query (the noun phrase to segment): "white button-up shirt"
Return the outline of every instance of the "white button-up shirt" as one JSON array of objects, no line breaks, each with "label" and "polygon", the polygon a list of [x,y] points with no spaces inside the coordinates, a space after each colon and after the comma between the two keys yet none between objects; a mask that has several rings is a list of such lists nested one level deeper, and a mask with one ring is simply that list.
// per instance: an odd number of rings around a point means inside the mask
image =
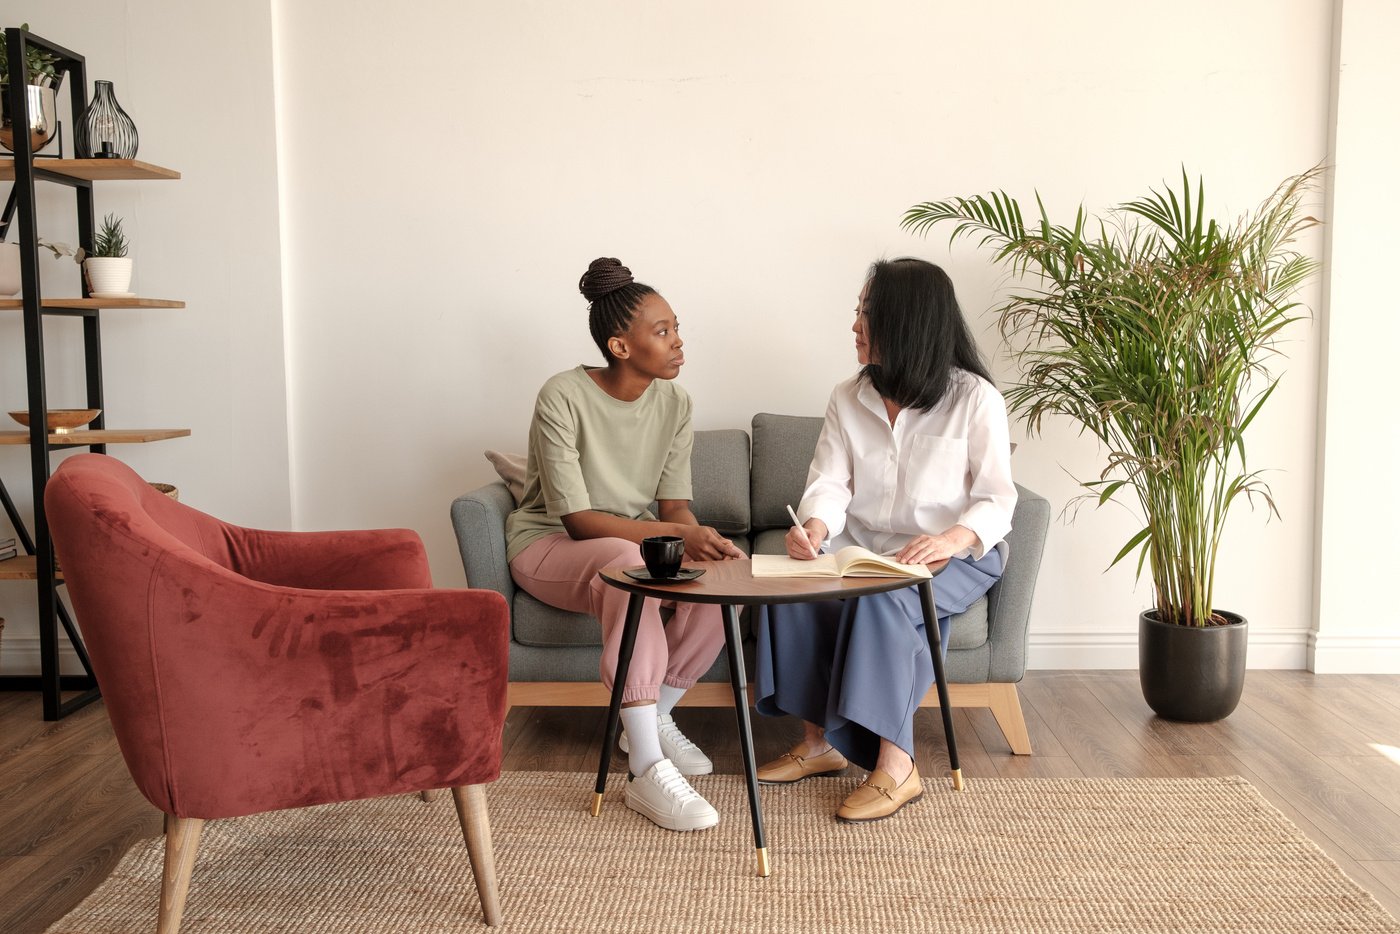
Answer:
[{"label": "white button-up shirt", "polygon": [[988,548],[1000,546],[1009,530],[1017,496],[1011,474],[1008,423],[1004,399],[992,385],[972,374],[957,368],[945,397],[929,411],[902,409],[891,426],[883,401],[872,385],[858,374],[837,385],[831,396],[798,513],[801,520],[820,518],[830,530],[832,550],[853,544],[881,553],[894,553],[919,534],[937,535],[959,524],[977,534],[977,544],[958,555],[980,559]]}]

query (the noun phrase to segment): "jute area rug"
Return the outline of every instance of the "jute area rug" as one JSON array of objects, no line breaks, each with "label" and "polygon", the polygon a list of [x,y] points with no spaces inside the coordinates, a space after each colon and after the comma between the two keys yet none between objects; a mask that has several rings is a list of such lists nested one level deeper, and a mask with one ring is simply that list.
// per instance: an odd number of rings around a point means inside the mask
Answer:
[{"label": "jute area rug", "polygon": [[[718,829],[685,834],[664,832],[624,807],[620,776],[611,780],[600,819],[587,815],[593,777],[582,774],[506,772],[488,791],[504,918],[502,932],[750,932],[806,934],[844,930],[873,932],[1214,932],[1316,934],[1400,932],[1400,925],[1242,778],[969,780],[966,792],[952,792],[945,780],[926,780],[927,794],[892,821],[862,826],[839,825],[831,815],[854,781],[830,777],[762,791],[773,874],[758,879],[742,777],[702,776],[694,784],[722,813]],[[408,795],[206,824],[182,930],[187,934],[278,932],[436,932],[485,930],[450,795],[428,805]],[[104,884],[50,931],[96,934],[155,930],[163,844],[158,838],[135,846]]]}]

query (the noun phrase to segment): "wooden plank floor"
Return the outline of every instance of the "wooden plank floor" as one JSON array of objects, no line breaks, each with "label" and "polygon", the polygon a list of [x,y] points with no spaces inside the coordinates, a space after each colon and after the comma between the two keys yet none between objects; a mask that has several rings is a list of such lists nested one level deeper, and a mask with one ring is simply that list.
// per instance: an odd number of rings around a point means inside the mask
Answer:
[{"label": "wooden plank floor", "polygon": [[[988,711],[954,711],[965,777],[1166,776],[1243,775],[1393,914],[1400,918],[1400,676],[1320,675],[1294,671],[1249,671],[1242,707],[1226,721],[1205,725],[1175,724],[1156,719],[1141,699],[1135,671],[1031,672],[1022,685],[1022,700],[1036,756],[1013,757]],[[161,818],[136,792],[118,753],[102,705],[94,705],[58,723],[43,723],[37,694],[0,694],[0,932],[40,932],[99,884],[135,840],[160,834]],[[602,709],[516,708],[507,720],[505,769],[592,771],[605,723]],[[685,730],[713,759],[719,772],[740,773],[732,709],[684,709],[678,716]],[[915,723],[923,775],[942,775],[948,763],[937,710],[924,710]],[[800,732],[793,721],[753,717],[759,762],[779,755]],[[591,790],[591,782],[578,789],[582,808]]]}]

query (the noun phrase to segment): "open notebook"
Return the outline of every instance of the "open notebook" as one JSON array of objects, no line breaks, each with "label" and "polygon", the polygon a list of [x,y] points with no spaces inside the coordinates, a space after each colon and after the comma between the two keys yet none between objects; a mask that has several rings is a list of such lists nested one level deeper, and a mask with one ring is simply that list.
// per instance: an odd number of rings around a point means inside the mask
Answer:
[{"label": "open notebook", "polygon": [[810,560],[793,559],[785,555],[753,555],[751,569],[753,577],[800,577],[813,578],[864,577],[892,577],[931,578],[931,573],[925,565],[899,563],[891,557],[877,554],[867,549],[852,545]]}]

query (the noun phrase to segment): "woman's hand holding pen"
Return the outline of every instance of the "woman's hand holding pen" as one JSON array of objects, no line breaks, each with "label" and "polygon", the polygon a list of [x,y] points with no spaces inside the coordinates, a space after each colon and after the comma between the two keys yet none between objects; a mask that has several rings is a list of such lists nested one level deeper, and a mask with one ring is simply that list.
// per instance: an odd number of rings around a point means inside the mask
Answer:
[{"label": "woman's hand holding pen", "polygon": [[827,538],[828,528],[821,519],[811,518],[802,526],[795,525],[790,528],[785,540],[788,555],[795,559],[810,560],[819,556],[821,543]]}]

